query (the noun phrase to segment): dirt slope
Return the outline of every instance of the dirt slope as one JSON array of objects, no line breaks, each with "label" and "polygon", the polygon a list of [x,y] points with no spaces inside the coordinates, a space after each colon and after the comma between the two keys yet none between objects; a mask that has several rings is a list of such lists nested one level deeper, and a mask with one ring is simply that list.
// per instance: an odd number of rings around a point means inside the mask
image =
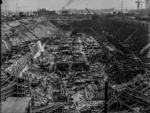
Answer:
[{"label": "dirt slope", "polygon": [[1,35],[2,39],[1,37],[1,47],[2,53],[4,53],[8,50],[11,49],[12,45],[16,45],[20,42],[22,42],[36,39],[37,38],[49,37],[55,32],[57,28],[50,22],[45,18],[40,17],[42,18],[37,18],[33,19],[29,18],[29,19],[18,20],[10,23],[1,25],[2,32]]}]

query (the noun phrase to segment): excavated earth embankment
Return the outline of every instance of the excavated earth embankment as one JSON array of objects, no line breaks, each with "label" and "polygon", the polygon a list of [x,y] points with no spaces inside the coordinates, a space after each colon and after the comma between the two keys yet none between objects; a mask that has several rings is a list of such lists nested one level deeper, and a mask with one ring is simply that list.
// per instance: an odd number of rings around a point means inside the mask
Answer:
[{"label": "excavated earth embankment", "polygon": [[131,50],[135,55],[145,57],[150,57],[150,24],[148,23],[139,22],[135,21],[124,20],[114,19],[102,18],[98,20],[100,21],[85,20],[71,23],[68,25],[61,25],[60,27],[64,29],[64,30],[68,30],[72,28],[78,31],[83,32],[87,34],[95,34],[92,30],[96,31],[99,35],[100,34],[104,31],[108,33],[109,34],[108,41],[112,43],[117,49],[121,49],[120,44],[129,50]]},{"label": "excavated earth embankment", "polygon": [[14,46],[18,45],[21,42],[29,41],[39,39],[45,37],[50,37],[57,29],[52,23],[45,18],[43,17],[44,18],[40,17],[42,18],[31,18],[20,20],[15,21],[8,23],[2,24],[1,27],[2,31],[1,36],[1,48],[2,54],[6,53],[7,51],[11,50],[11,47]]}]

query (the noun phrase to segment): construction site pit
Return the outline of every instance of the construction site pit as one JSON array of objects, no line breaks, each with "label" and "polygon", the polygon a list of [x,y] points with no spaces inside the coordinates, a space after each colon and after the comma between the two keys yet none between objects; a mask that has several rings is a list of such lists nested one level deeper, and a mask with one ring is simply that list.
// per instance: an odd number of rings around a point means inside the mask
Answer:
[{"label": "construction site pit", "polygon": [[[92,18],[75,18],[64,16],[63,19],[59,18],[41,17],[33,19],[24,19],[2,24],[2,30],[3,30],[1,42],[2,46],[1,63],[1,96],[2,106],[9,104],[10,100],[12,101],[16,99],[29,98],[31,108],[28,110],[34,113],[110,113],[150,113],[150,23],[141,21],[128,20],[124,20],[116,18],[100,17],[94,21]],[[3,113],[7,108],[2,107]]]}]

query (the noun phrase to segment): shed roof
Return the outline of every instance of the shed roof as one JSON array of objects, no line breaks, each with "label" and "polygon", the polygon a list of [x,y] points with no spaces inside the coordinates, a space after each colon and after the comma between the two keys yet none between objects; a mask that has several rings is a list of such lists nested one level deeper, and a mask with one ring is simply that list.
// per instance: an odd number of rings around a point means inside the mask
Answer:
[{"label": "shed roof", "polygon": [[2,102],[1,111],[1,113],[24,113],[26,108],[31,100],[31,97],[8,97],[6,101],[4,102]]}]

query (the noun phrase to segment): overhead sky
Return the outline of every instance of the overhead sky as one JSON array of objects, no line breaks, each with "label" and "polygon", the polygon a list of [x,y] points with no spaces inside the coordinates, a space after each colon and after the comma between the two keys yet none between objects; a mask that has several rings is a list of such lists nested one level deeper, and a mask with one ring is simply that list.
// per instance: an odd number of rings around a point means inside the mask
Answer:
[{"label": "overhead sky", "polygon": [[[84,9],[86,6],[87,3],[87,7],[91,9],[103,9],[110,8],[121,9],[121,2],[123,2],[123,9],[136,9],[136,3],[134,2],[138,0],[1,0],[3,1],[2,8],[3,10],[6,7],[7,10],[16,10],[16,3],[20,8],[20,10],[37,10],[39,8],[45,8],[49,10],[61,10],[65,5],[65,9],[70,9],[68,8],[77,9]],[[145,5],[143,3],[143,9]]]}]

